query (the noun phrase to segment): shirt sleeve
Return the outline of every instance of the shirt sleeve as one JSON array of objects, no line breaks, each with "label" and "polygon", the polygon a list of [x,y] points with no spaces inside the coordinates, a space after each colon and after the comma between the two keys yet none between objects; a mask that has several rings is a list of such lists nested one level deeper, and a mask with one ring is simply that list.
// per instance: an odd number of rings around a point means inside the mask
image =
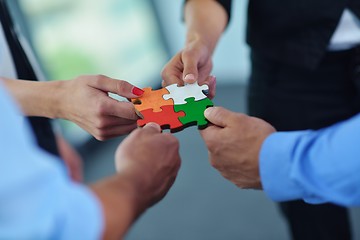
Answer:
[{"label": "shirt sleeve", "polygon": [[[216,0],[216,2],[218,2],[225,10],[228,16],[228,24],[230,21],[231,17],[232,1],[233,0]],[[185,0],[184,5],[185,7],[186,2],[191,1],[189,0]]]},{"label": "shirt sleeve", "polygon": [[103,227],[103,219],[101,206],[96,197],[86,187],[74,183],[68,178],[65,168],[59,160],[38,148],[27,124],[24,124],[24,119],[10,99],[0,86],[0,104],[1,108],[0,127],[0,231],[0,239],[100,239]]},{"label": "shirt sleeve", "polygon": [[279,132],[271,134],[264,142],[260,154],[260,173],[264,190],[269,197],[276,201],[284,201],[298,199],[303,199],[307,202],[315,204],[317,203],[330,202],[341,205],[348,206],[360,206],[360,113],[350,119],[317,131],[307,131]]}]

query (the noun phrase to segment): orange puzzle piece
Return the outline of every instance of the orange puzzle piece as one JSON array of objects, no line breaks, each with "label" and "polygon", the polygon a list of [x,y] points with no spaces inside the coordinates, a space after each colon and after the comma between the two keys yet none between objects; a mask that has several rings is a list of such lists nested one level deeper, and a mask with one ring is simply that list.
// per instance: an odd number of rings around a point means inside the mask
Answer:
[{"label": "orange puzzle piece", "polygon": [[167,105],[174,105],[174,101],[171,99],[165,100],[163,97],[164,94],[169,94],[169,92],[166,88],[162,88],[158,90],[152,90],[151,86],[146,88],[143,88],[144,92],[143,95],[137,98],[132,98],[131,101],[134,105],[137,112],[140,112],[147,109],[154,109],[151,111],[156,112],[160,112],[161,110],[162,112],[161,107]]},{"label": "orange puzzle piece", "polygon": [[141,113],[143,119],[139,119],[137,122],[138,126],[140,126],[141,127],[150,122],[154,122],[160,125],[162,129],[170,129],[171,132],[176,132],[182,130],[183,124],[180,122],[179,117],[184,117],[185,113],[181,111],[179,112],[175,112],[174,110],[174,106],[172,105],[168,105],[166,106],[161,106],[162,111],[158,112],[153,112],[152,109],[147,109],[140,112],[140,115]]}]

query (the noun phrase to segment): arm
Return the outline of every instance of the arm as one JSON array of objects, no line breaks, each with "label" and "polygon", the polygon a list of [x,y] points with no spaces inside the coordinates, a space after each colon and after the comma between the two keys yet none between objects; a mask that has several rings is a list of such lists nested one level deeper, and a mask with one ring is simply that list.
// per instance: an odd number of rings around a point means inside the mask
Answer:
[{"label": "arm", "polygon": [[178,151],[179,147],[178,142],[175,137],[168,133],[161,133],[160,125],[149,123],[144,128],[135,130],[122,143],[118,148],[116,154],[116,167],[118,174],[112,178],[103,181],[92,186],[93,191],[97,194],[102,203],[105,216],[105,231],[104,235],[106,239],[119,239],[119,236],[124,236],[128,229],[138,216],[151,206],[163,198],[175,180],[176,175],[180,166],[180,157]]},{"label": "arm", "polygon": [[82,158],[75,148],[70,145],[67,141],[60,133],[55,133],[57,145],[59,151],[60,157],[63,159],[68,171],[69,175],[73,181],[78,182],[80,182],[79,183],[83,181],[83,162]]},{"label": "arm", "polygon": [[190,83],[198,81],[200,85],[206,82],[210,85],[210,95],[213,96],[215,92],[215,79],[207,79],[212,69],[212,55],[219,39],[227,24],[228,19],[228,15],[224,7],[216,1],[212,0],[188,0],[185,5],[184,16],[187,28],[186,40],[184,48],[172,58],[162,71],[163,86],[175,83],[183,84],[183,81]]},{"label": "arm", "polygon": [[66,81],[38,82],[33,81],[17,80],[2,78],[2,81],[9,90],[20,105],[23,112],[28,116],[38,116],[52,118],[61,118],[69,120],[77,124],[99,140],[103,140],[118,136],[127,133],[136,128],[136,120],[138,119],[132,104],[127,102],[119,102],[109,97],[108,92],[115,93],[127,98],[132,98],[143,94],[141,90],[127,82],[113,79],[99,75],[97,76],[81,76],[75,79]]},{"label": "arm", "polygon": [[[5,220],[0,223],[0,239],[50,239],[55,237],[59,239],[71,239],[77,236],[81,236],[85,239],[118,239],[124,236],[129,227],[141,213],[158,201],[164,196],[174,181],[180,165],[179,148],[176,138],[169,134],[162,134],[159,125],[150,124],[141,129],[135,130],[118,148],[116,158],[117,174],[92,185],[90,189],[86,187],[69,180],[61,163],[49,155],[37,148],[32,138],[30,130],[22,122],[22,118],[14,110],[13,103],[3,98],[3,92],[0,88],[0,103],[3,111],[7,113],[0,121],[0,148],[2,153],[0,162],[2,173],[0,177],[0,217]],[[134,151],[135,144],[138,151]]]},{"label": "arm", "polygon": [[[301,198],[310,203],[332,202],[337,204],[349,206],[360,206],[360,189],[359,185],[360,179],[360,149],[358,146],[360,139],[360,113],[357,116],[329,127],[316,131],[307,131],[281,132],[270,135],[263,144],[260,155],[260,169],[264,190],[273,199],[279,201],[283,201]],[[270,173],[277,173],[271,176]]]},{"label": "arm", "polygon": [[360,205],[360,189],[359,185],[360,179],[360,163],[359,159],[360,149],[357,144],[360,140],[360,114],[348,120],[329,127],[316,131],[275,132],[273,127],[260,119],[229,111],[219,107],[214,107],[206,110],[205,115],[208,120],[215,124],[200,132],[209,150],[211,164],[220,171],[223,176],[241,188],[263,189],[273,200],[282,201],[298,199],[303,199],[312,203],[327,202],[351,206]]}]

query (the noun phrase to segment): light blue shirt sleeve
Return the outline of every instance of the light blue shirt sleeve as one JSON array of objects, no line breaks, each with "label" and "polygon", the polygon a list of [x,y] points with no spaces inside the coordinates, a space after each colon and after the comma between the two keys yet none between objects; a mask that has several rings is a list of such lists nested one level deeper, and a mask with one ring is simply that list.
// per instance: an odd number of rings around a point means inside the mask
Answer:
[{"label": "light blue shirt sleeve", "polygon": [[101,206],[96,197],[85,187],[70,180],[66,174],[66,170],[61,161],[38,148],[28,126],[23,123],[23,118],[15,105],[0,84],[0,205],[0,239],[100,239],[103,227],[103,219]]},{"label": "light blue shirt sleeve", "polygon": [[269,197],[276,201],[284,201],[298,199],[303,199],[307,202],[312,203],[317,203],[330,202],[341,205],[348,206],[360,206],[360,114],[359,114],[347,120],[317,131],[305,131],[279,132],[271,134],[264,142],[260,154],[260,173],[264,190]]}]

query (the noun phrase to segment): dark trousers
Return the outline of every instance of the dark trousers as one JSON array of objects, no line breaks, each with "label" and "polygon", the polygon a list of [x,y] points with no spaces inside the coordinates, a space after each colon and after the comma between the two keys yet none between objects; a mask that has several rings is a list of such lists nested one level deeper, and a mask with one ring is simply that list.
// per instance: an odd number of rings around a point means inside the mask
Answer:
[{"label": "dark trousers", "polygon": [[[360,111],[360,47],[347,51],[328,53],[324,57],[320,65],[314,70],[306,70],[280,63],[274,62],[254,52],[251,53],[252,65],[252,74],[250,78],[248,93],[248,110],[250,115],[262,118],[270,123],[279,131],[310,129],[318,129],[348,118]],[[280,207],[290,226],[293,239],[310,240],[342,240],[351,239],[351,232],[347,209],[342,207],[331,204],[311,205],[299,200],[281,203]]]}]

